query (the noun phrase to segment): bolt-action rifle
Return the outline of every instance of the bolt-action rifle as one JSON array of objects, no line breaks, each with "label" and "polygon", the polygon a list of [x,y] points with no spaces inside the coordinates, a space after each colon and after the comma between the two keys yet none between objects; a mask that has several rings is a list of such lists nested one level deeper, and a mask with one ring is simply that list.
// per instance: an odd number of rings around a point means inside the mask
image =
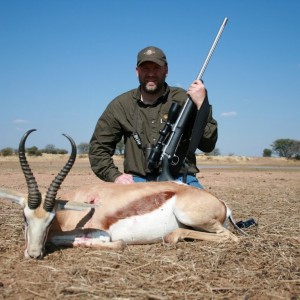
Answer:
[{"label": "bolt-action rifle", "polygon": [[[147,161],[147,172],[150,174],[157,171],[160,166],[161,168],[161,173],[157,176],[157,181],[161,181],[174,180],[174,179],[170,171],[170,165],[178,163],[179,162],[174,162],[174,156],[183,134],[183,133],[192,111],[195,109],[195,105],[190,97],[189,97],[180,111],[181,106],[175,103],[172,104],[168,114],[168,118],[164,128],[160,131],[160,135],[156,144],[151,150],[150,154]],[[194,153],[198,147],[192,136],[197,135],[198,139],[202,137],[209,113],[209,103],[206,97],[200,109],[197,114],[196,119],[197,129],[194,125],[191,138],[188,153]],[[201,80],[207,66],[217,44],[226,24],[228,19],[225,18],[219,30],[207,56],[201,69],[196,79]],[[186,157],[183,164],[187,164]]]}]

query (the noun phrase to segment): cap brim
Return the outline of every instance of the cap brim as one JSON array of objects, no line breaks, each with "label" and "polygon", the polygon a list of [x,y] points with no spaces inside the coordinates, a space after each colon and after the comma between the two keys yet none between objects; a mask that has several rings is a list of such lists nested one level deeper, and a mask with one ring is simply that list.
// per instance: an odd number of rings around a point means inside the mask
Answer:
[{"label": "cap brim", "polygon": [[153,62],[159,65],[159,66],[163,66],[167,63],[163,61],[156,58],[145,58],[138,62],[137,66],[139,66],[143,63],[148,61]]}]

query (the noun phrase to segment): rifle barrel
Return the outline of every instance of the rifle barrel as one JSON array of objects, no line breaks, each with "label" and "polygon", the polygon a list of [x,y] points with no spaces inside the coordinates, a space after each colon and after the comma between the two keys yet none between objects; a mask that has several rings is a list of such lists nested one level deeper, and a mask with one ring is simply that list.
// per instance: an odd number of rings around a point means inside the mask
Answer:
[{"label": "rifle barrel", "polygon": [[[164,144],[166,136],[161,136],[159,142],[152,150],[147,160],[147,166],[148,171],[152,171],[153,167],[157,167],[160,160],[161,163],[161,173],[157,176],[157,181],[161,181],[174,180],[174,179],[170,171],[170,167],[171,161],[176,151],[183,134],[184,129],[188,120],[189,115],[194,108],[194,104],[191,98],[192,97],[188,97],[178,116],[176,121],[173,125],[170,133],[168,136],[167,142]],[[225,17],[212,45],[201,69],[196,79],[196,80],[200,80],[203,75],[211,57],[228,20],[227,17]],[[209,104],[207,100],[203,102],[203,103],[198,113],[197,117],[206,120],[209,112]],[[205,126],[205,122],[202,122],[200,128],[197,129],[197,134],[202,135]],[[160,159],[158,162],[158,159],[160,155]]]},{"label": "rifle barrel", "polygon": [[[174,148],[171,154],[170,151],[171,153],[169,146],[174,136],[176,129],[178,126],[179,122],[183,123],[182,118],[183,114],[190,114],[186,110],[191,107],[189,103],[193,101],[191,99],[189,96],[183,107],[174,125],[173,126],[174,130],[172,131],[169,139],[164,148],[162,155],[167,155],[170,159],[174,153]],[[228,19],[229,18],[225,17],[219,30],[216,36],[207,56],[199,73],[197,77],[197,80],[201,79],[203,75],[211,57],[222,34],[223,31],[228,20]],[[180,139],[179,140],[175,142],[178,143]]]},{"label": "rifle barrel", "polygon": [[201,79],[203,75],[211,57],[221,36],[224,29],[229,18],[225,17],[221,26],[211,47],[209,52],[201,69],[197,77],[197,80]]}]

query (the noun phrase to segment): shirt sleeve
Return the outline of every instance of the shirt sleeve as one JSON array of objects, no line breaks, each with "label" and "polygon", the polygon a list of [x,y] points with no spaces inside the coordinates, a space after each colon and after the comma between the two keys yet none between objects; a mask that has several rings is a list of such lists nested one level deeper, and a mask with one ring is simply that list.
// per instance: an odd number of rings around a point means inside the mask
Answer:
[{"label": "shirt sleeve", "polygon": [[122,174],[114,163],[112,156],[113,156],[116,148],[117,143],[121,140],[122,134],[122,130],[119,123],[114,116],[114,111],[111,103],[106,109],[102,115],[99,119],[96,125],[94,132],[90,141],[89,150],[89,158],[91,167],[96,176],[105,181],[112,182],[120,175]]},{"label": "shirt sleeve", "polygon": [[212,107],[210,104],[210,109],[208,118],[207,123],[204,129],[204,132],[199,144],[198,148],[202,151],[206,153],[212,152],[215,147],[218,137],[218,126],[217,122],[212,116]]}]

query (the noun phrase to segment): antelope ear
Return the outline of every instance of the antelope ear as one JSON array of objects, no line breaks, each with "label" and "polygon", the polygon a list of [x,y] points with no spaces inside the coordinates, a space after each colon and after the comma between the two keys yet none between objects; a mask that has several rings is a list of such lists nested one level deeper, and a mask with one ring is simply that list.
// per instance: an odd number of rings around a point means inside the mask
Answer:
[{"label": "antelope ear", "polygon": [[0,198],[1,198],[14,202],[18,204],[23,208],[25,207],[26,203],[26,198],[25,194],[20,193],[15,191],[5,190],[7,189],[0,188]]},{"label": "antelope ear", "polygon": [[63,200],[56,200],[57,211],[58,210],[68,210],[83,211],[87,209],[95,208],[99,206],[97,205],[73,201]]}]

